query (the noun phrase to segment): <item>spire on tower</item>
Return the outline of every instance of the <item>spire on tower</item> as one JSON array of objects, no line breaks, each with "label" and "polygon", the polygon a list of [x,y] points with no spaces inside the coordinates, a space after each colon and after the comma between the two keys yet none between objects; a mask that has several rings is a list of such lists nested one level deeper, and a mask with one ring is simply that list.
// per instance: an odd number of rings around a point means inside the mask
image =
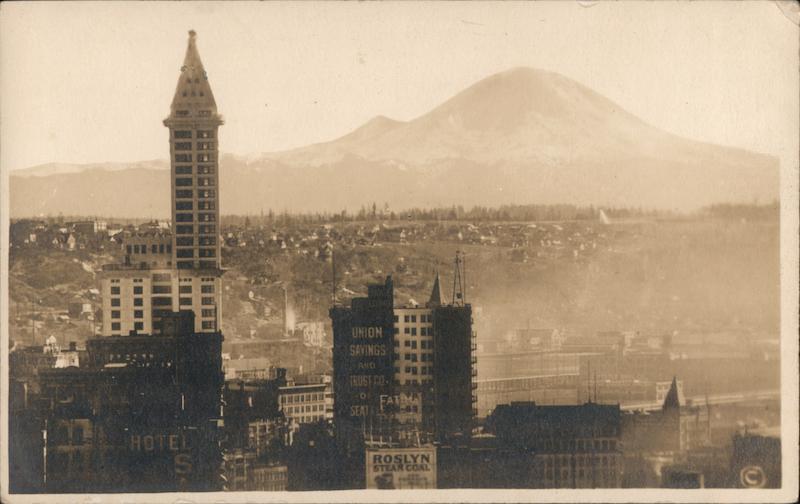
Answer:
[{"label": "spire on tower", "polygon": [[217,107],[197,48],[196,41],[197,34],[194,30],[190,30],[187,48],[180,76],[171,106],[171,116],[189,117],[201,116],[213,117],[217,115]]},{"label": "spire on tower", "polygon": [[680,409],[680,400],[676,377],[674,376],[669,390],[665,398],[662,408],[663,410],[672,409]]},{"label": "spire on tower", "polygon": [[426,307],[437,307],[442,306],[443,302],[442,301],[440,285],[440,280],[438,271],[437,270],[431,294],[428,302]]}]

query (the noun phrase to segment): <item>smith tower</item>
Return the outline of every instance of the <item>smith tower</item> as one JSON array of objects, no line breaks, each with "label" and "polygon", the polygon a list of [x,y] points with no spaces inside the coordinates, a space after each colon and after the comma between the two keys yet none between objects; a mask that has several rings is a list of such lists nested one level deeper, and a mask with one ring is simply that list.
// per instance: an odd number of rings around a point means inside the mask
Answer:
[{"label": "smith tower", "polygon": [[178,270],[193,270],[211,275],[218,275],[220,271],[218,155],[218,128],[224,121],[219,114],[196,44],[196,34],[193,30],[189,32],[188,46],[168,118],[163,121],[170,131],[171,190],[173,231],[172,262]]},{"label": "smith tower", "polygon": [[198,333],[214,333],[221,329],[221,279],[219,213],[218,144],[217,132],[223,121],[217,110],[216,104],[197,50],[195,32],[190,30],[187,50],[169,115],[163,122],[169,129],[171,169],[171,200],[172,234],[159,230],[138,230],[125,237],[125,257],[122,263],[104,265],[102,279],[103,306],[102,331],[104,335],[119,336],[132,333],[159,334],[162,330],[162,321],[170,318],[171,312],[194,311],[194,331]]}]

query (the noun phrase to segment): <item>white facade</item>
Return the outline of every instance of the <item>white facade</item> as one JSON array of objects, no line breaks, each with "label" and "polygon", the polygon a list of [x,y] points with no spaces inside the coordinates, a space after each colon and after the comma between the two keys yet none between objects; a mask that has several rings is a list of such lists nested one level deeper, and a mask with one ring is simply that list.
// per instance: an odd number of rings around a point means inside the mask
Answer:
[{"label": "white facade", "polygon": [[101,281],[102,311],[102,336],[126,335],[133,331],[143,334],[156,334],[160,333],[158,322],[162,313],[181,310],[192,310],[195,314],[195,332],[217,332],[221,315],[221,279],[217,276],[205,276],[192,270],[127,268],[122,265],[104,270]]},{"label": "white facade", "polygon": [[298,385],[288,385],[280,388],[279,395],[279,408],[290,423],[295,425],[333,419],[333,399],[331,382],[314,384]]},{"label": "white facade", "polygon": [[394,351],[395,355],[394,368],[394,378],[397,385],[413,385],[429,383],[433,382],[433,309],[424,307],[403,307],[394,309]]}]

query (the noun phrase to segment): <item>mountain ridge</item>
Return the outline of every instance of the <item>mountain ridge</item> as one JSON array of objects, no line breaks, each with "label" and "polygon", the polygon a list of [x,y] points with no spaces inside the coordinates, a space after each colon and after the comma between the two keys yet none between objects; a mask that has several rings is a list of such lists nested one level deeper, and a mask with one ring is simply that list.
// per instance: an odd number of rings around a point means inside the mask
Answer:
[{"label": "mountain ridge", "polygon": [[[772,156],[682,138],[652,126],[586,86],[556,73],[521,67],[485,77],[419,117],[403,122],[379,115],[350,132],[335,139],[289,150],[246,156],[220,154],[221,206],[224,213],[257,213],[263,208],[309,211],[354,209],[374,201],[399,209],[415,206],[563,203],[690,209],[713,203],[777,199],[778,190],[778,161]],[[11,215],[37,215],[64,206],[63,213],[73,213],[82,186],[95,195],[127,186],[129,194],[138,194],[146,207],[169,215],[169,181],[166,160],[154,160],[137,163],[108,163],[107,176],[81,171],[69,175],[87,180],[69,184],[46,165],[12,173]],[[141,184],[129,172],[132,168],[164,173],[159,177],[143,172]],[[98,208],[93,214],[116,215],[118,208]],[[103,162],[86,166],[103,170]],[[43,174],[31,184],[31,173]],[[144,181],[158,186],[146,187]]]}]

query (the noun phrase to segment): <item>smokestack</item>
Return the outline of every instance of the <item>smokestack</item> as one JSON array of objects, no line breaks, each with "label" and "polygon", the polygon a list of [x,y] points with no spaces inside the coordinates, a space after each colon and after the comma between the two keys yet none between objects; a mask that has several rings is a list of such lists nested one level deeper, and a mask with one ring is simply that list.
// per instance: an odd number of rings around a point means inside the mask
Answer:
[{"label": "smokestack", "polygon": [[288,294],[286,285],[283,286],[284,300],[284,308],[283,323],[284,337],[289,337],[289,320],[288,322],[289,317]]}]

